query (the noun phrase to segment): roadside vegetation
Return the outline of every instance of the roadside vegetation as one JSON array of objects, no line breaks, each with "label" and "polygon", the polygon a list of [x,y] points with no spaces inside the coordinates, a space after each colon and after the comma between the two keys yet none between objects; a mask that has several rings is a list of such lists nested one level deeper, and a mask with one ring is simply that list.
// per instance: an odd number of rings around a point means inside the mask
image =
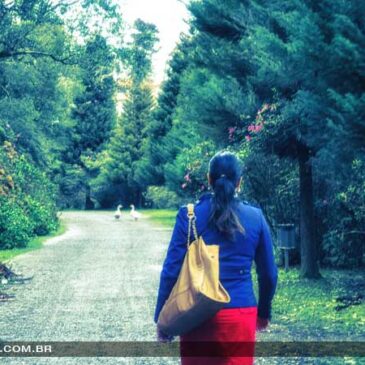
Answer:
[{"label": "roadside vegetation", "polygon": [[[326,340],[337,340],[353,339],[364,340],[365,312],[365,304],[364,299],[365,287],[364,272],[360,269],[340,269],[321,268],[322,278],[314,282],[309,279],[300,279],[300,266],[291,266],[287,273],[283,268],[279,268],[279,275],[277,291],[273,305],[273,320],[271,324],[270,331],[265,334],[265,340],[277,340],[280,333],[280,340],[302,340],[309,339]],[[175,221],[176,210],[147,210],[143,213],[155,223],[172,229]],[[256,297],[258,292],[256,272],[253,267],[252,273]],[[276,249],[277,263],[280,259],[279,253]]]},{"label": "roadside vegetation", "polygon": [[176,208],[175,210],[171,209],[147,209],[149,210],[144,210],[142,211],[144,215],[152,221],[163,226],[172,228],[174,225],[176,217],[177,212]]},{"label": "roadside vegetation", "polygon": [[10,249],[0,250],[0,263],[6,263],[15,257],[21,254],[40,249],[45,241],[53,237],[63,234],[66,230],[66,226],[61,222],[56,230],[47,235],[43,236],[38,236],[30,240],[26,247]]}]

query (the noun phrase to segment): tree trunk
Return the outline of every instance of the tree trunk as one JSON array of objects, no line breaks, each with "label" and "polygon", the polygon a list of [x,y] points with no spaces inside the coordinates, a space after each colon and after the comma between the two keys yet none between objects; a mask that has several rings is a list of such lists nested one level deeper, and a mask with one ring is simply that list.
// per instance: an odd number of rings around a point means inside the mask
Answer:
[{"label": "tree trunk", "polygon": [[87,185],[86,188],[86,193],[85,206],[85,210],[90,210],[94,209],[94,203],[91,199],[91,190],[90,186]]},{"label": "tree trunk", "polygon": [[137,200],[136,198],[137,202],[136,203],[138,208],[142,208],[143,202],[143,198],[142,191],[139,189],[138,188],[136,196]]},{"label": "tree trunk", "polygon": [[308,148],[304,147],[300,149],[298,156],[299,162],[300,188],[300,232],[301,254],[301,277],[308,278],[319,278],[321,277],[318,264],[318,258],[315,235],[314,216],[313,180],[312,179],[312,166],[310,158],[310,153]]}]

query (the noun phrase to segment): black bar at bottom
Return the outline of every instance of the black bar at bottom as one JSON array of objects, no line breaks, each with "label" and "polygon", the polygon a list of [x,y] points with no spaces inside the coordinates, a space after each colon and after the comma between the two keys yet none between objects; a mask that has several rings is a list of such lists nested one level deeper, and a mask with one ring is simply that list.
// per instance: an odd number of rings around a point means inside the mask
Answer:
[{"label": "black bar at bottom", "polygon": [[184,342],[180,349],[180,343],[176,341],[170,343],[148,342],[72,342],[39,341],[35,342],[16,341],[8,342],[0,341],[0,357],[178,357],[182,354],[187,357],[248,357],[252,356],[261,357],[365,357],[365,341],[352,342],[348,341],[336,341],[270,342]]}]

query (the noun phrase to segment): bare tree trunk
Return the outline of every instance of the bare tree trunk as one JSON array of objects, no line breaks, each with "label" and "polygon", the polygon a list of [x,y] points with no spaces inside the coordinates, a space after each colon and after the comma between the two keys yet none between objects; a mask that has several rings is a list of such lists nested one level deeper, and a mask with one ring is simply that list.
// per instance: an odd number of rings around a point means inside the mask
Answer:
[{"label": "bare tree trunk", "polygon": [[142,208],[143,201],[143,197],[142,192],[139,188],[137,192],[137,206],[138,208]]},{"label": "bare tree trunk", "polygon": [[86,193],[85,206],[85,210],[90,210],[94,209],[94,203],[91,199],[91,189],[89,185],[87,185],[86,188]]},{"label": "bare tree trunk", "polygon": [[312,177],[312,166],[310,158],[310,153],[308,148],[302,147],[299,152],[298,156],[299,160],[300,190],[300,228],[301,258],[301,277],[310,278],[321,278],[318,265],[318,258],[315,235],[314,216],[313,180]]}]

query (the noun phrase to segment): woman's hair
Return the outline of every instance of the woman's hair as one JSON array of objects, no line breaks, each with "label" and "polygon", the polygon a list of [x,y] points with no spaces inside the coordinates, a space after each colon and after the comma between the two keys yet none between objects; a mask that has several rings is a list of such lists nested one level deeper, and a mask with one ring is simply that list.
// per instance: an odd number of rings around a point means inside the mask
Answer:
[{"label": "woman's hair", "polygon": [[218,153],[210,160],[209,167],[209,171],[210,183],[214,192],[212,200],[212,207],[209,221],[217,227],[219,231],[227,235],[228,237],[233,238],[236,231],[244,233],[244,229],[239,220],[235,211],[238,204],[238,199],[235,198],[235,190],[241,177],[241,165],[238,159],[233,153],[223,151]]}]

